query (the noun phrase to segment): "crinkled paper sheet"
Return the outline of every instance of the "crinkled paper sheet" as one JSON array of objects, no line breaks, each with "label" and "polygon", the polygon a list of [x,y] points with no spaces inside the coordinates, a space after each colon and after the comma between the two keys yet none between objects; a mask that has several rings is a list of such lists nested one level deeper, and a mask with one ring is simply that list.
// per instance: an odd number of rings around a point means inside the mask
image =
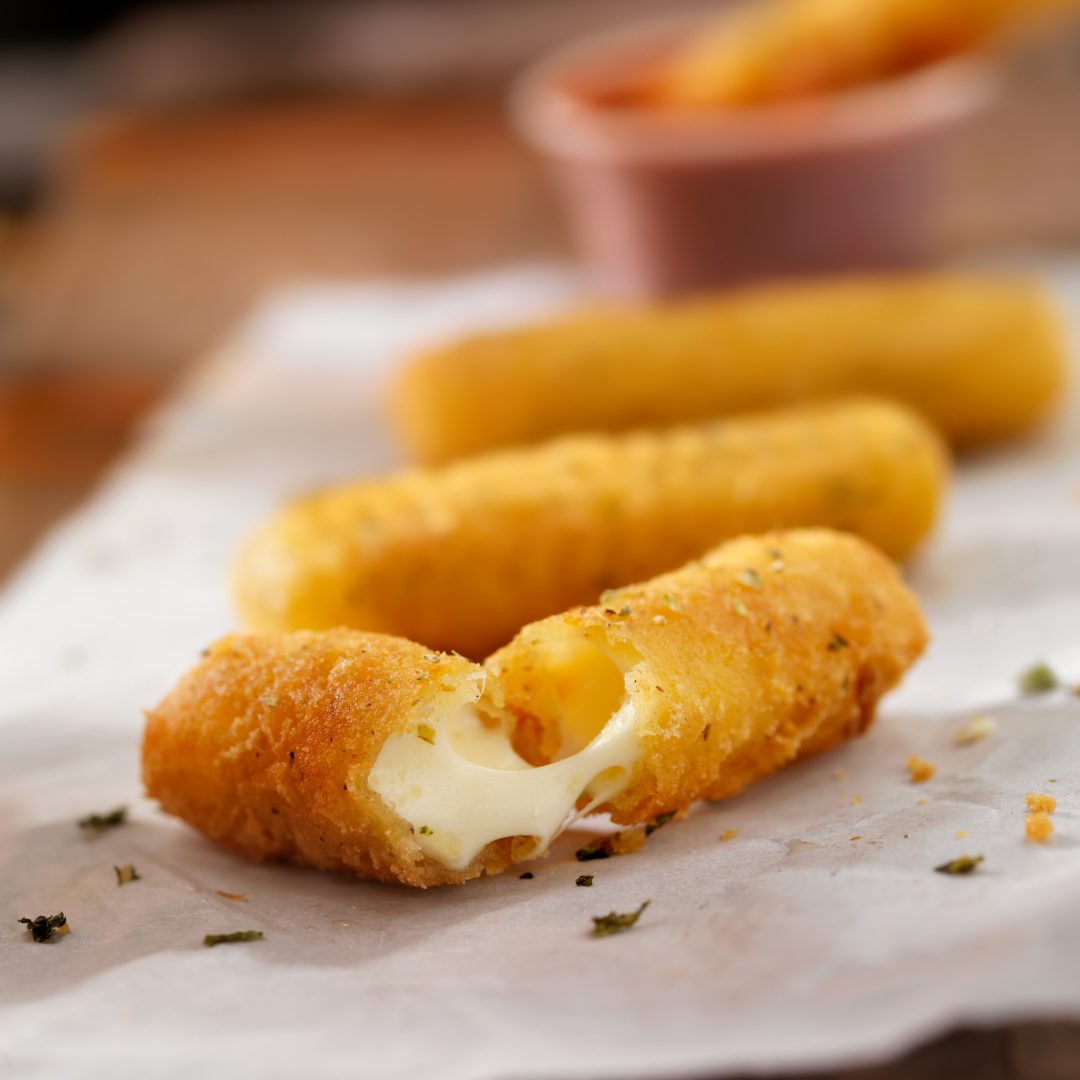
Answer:
[{"label": "crinkled paper sheet", "polygon": [[[564,837],[528,881],[511,874],[427,893],[287,867],[250,865],[221,852],[141,799],[136,762],[143,707],[154,704],[203,645],[234,625],[223,583],[236,540],[285,497],[324,482],[384,470],[399,463],[377,403],[384,372],[413,344],[474,326],[510,323],[556,309],[577,296],[574,277],[555,267],[528,267],[455,281],[293,289],[269,300],[231,344],[150,424],[142,445],[85,508],[46,542],[0,601],[0,1077],[345,1077],[458,1080],[668,1077],[826,1067],[884,1058],[957,1023],[1080,1013],[1080,699],[1063,693],[1017,701],[1014,676],[1039,658],[1080,682],[1080,410],[1075,403],[1038,438],[963,463],[944,527],[910,572],[934,626],[933,648],[866,737],[659,831],[639,855],[588,864],[596,885],[576,888],[578,832]],[[1023,842],[1024,793],[1050,790],[1059,800],[1054,843],[1040,847]],[[1075,327],[1080,319],[1080,266],[1062,263],[1041,267]],[[591,916],[634,908],[653,901],[634,931],[599,941],[588,936]],[[15,918],[65,910],[73,933],[36,946]],[[78,816],[128,803],[133,823],[92,838],[74,827]],[[954,732],[976,709],[996,717],[998,735],[967,747],[954,746]],[[931,870],[962,852],[986,855],[979,873],[958,879]],[[254,928],[266,933],[263,942],[203,949],[202,935]],[[908,782],[903,762],[911,752],[937,763],[937,776],[919,787]],[[112,866],[131,862],[143,878],[118,888]]]}]

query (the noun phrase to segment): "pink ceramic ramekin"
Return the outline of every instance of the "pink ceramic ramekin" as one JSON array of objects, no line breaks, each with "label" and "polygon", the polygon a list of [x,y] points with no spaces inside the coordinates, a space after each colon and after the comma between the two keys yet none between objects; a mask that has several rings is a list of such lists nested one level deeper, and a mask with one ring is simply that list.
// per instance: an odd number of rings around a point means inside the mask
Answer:
[{"label": "pink ceramic ramekin", "polygon": [[581,250],[599,288],[611,296],[648,297],[684,293],[737,282],[819,273],[912,267],[931,262],[941,254],[941,204],[949,153],[959,128],[985,106],[993,90],[989,69],[975,58],[945,62],[858,90],[803,101],[715,111],[677,112],[601,104],[673,49],[700,25],[680,20],[625,29],[564,48],[527,71],[516,88],[511,105],[519,131],[553,164]]}]

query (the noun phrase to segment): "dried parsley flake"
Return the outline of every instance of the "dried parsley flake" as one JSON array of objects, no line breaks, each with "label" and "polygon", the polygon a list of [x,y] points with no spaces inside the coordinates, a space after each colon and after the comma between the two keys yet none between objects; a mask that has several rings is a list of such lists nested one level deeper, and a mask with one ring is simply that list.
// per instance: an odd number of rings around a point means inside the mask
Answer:
[{"label": "dried parsley flake", "polygon": [[79,828],[92,830],[99,833],[105,829],[122,825],[126,822],[127,806],[122,806],[104,815],[94,813],[85,818],[78,821]]},{"label": "dried parsley flake", "polygon": [[138,875],[132,864],[127,864],[122,867],[113,865],[114,870],[117,876],[117,882],[118,886],[134,881],[141,880],[141,875]]},{"label": "dried parsley flake", "polygon": [[828,645],[828,649],[832,651],[837,651],[843,648],[849,647],[850,643],[844,636],[838,633],[834,633]]},{"label": "dried parsley flake", "polygon": [[745,568],[736,575],[738,581],[742,584],[754,590],[761,591],[763,587],[762,581],[758,572],[751,568]]},{"label": "dried parsley flake", "polygon": [[71,931],[63,911],[56,915],[48,917],[40,916],[32,920],[26,917],[17,920],[21,923],[26,924],[35,942],[42,943],[47,941],[57,934],[66,934]]},{"label": "dried parsley flake", "polygon": [[612,856],[610,837],[600,837],[577,850],[576,855],[577,861],[589,861],[608,858]]},{"label": "dried parsley flake", "polygon": [[1044,693],[1054,690],[1058,685],[1058,679],[1052,670],[1044,663],[1040,663],[1033,666],[1020,675],[1018,679],[1018,686],[1020,693],[1026,696]]},{"label": "dried parsley flake", "polygon": [[600,937],[607,936],[627,930],[634,926],[651,901],[647,900],[634,912],[622,914],[612,912],[602,917],[593,917],[594,927],[592,931],[592,936]]},{"label": "dried parsley flake", "polygon": [[425,724],[419,724],[417,730],[417,737],[430,744],[434,744],[436,735],[435,729]]},{"label": "dried parsley flake", "polygon": [[204,936],[204,946],[211,947],[224,943],[245,942],[249,941],[262,940],[264,936],[261,931],[253,930],[247,930],[224,934],[208,935]]},{"label": "dried parsley flake", "polygon": [[654,832],[668,823],[675,817],[676,811],[672,811],[658,816],[654,822],[645,826],[646,835],[650,835]]},{"label": "dried parsley flake", "polygon": [[434,834],[433,830],[431,830],[428,826],[424,825],[419,827],[418,831],[420,835],[430,836]]},{"label": "dried parsley flake", "polygon": [[682,609],[679,600],[670,594],[666,593],[662,595],[662,600],[665,605],[674,612],[681,613]]},{"label": "dried parsley flake", "polygon": [[739,616],[745,618],[749,618],[749,612],[744,603],[740,599],[735,598],[732,605],[735,613]]},{"label": "dried parsley flake", "polygon": [[580,887],[592,887],[594,879],[594,874],[585,874],[577,877],[575,884]]},{"label": "dried parsley flake", "polygon": [[937,872],[954,875],[962,875],[972,873],[984,860],[984,856],[980,855],[973,858],[966,855],[933,868]]}]

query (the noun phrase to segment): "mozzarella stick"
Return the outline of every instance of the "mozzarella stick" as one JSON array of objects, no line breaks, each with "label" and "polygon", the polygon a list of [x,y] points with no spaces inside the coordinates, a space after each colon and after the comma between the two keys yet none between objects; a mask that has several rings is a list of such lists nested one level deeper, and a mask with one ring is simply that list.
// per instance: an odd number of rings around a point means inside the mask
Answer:
[{"label": "mozzarella stick", "polygon": [[878,701],[923,649],[927,637],[916,601],[888,559],[860,539],[826,530],[807,530],[734,540],[683,569],[623,591],[609,606],[582,608],[533,624],[482,667],[398,639],[346,630],[225,638],[148,717],[143,753],[143,778],[150,795],[211,838],[254,859],[274,858],[422,887],[459,882],[541,855],[573,816],[607,809],[621,825],[644,824],[704,797],[730,796],[752,781],[866,729]]},{"label": "mozzarella stick", "polygon": [[935,518],[947,474],[946,455],[935,433],[915,415],[891,403],[862,402],[816,406],[669,432],[571,438],[533,449],[505,452],[449,466],[341,487],[294,504],[256,533],[238,560],[235,576],[238,605],[248,628],[259,631],[348,626],[398,635],[478,659],[509,640],[522,624],[580,603],[594,603],[604,589],[639,581],[682,564],[730,536],[778,527],[824,525],[860,534],[900,558],[928,531]]},{"label": "mozzarella stick", "polygon": [[393,389],[392,405],[400,435],[414,458],[429,465],[500,447],[532,443],[571,431],[619,431],[642,426],[687,423],[814,399],[867,393],[902,400],[934,423],[956,447],[968,447],[1011,436],[1035,423],[1061,394],[1066,364],[1058,324],[1041,290],[1028,282],[969,276],[926,275],[858,278],[755,288],[640,310],[591,312],[516,331],[476,336],[418,355],[401,372]]},{"label": "mozzarella stick", "polygon": [[256,860],[275,859],[419,886],[460,881],[488,869],[496,873],[512,861],[513,839],[490,844],[479,863],[458,873],[424,855],[412,828],[372,792],[366,780],[388,736],[403,731],[420,740],[433,725],[478,700],[486,677],[480,667],[458,657],[434,654],[406,640],[348,630],[264,636],[231,635],[211,646],[203,659],[148,717],[143,746],[143,778],[147,791],[165,809],[231,850]]}]

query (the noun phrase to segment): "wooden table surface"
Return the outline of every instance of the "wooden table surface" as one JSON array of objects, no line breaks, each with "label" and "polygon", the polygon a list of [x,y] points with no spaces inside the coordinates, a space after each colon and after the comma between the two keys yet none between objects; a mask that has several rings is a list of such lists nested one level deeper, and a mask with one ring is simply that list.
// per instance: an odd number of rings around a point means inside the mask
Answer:
[{"label": "wooden table surface", "polygon": [[[129,443],[140,419],[199,355],[230,329],[267,287],[301,278],[352,278],[382,274],[440,274],[533,257],[572,255],[553,191],[540,164],[514,139],[496,97],[458,95],[405,100],[270,100],[167,114],[100,118],[72,133],[57,155],[51,198],[40,213],[0,231],[0,579],[11,572],[47,529],[82,500]],[[1068,59],[1026,78],[970,137],[958,156],[949,225],[955,251],[967,251],[1020,243],[1071,243],[1080,235],[1080,65]],[[1034,1080],[1080,1079],[1080,1027],[1049,1023],[953,1034],[891,1065],[836,1074],[850,1080],[931,1080],[938,1077]]]}]

